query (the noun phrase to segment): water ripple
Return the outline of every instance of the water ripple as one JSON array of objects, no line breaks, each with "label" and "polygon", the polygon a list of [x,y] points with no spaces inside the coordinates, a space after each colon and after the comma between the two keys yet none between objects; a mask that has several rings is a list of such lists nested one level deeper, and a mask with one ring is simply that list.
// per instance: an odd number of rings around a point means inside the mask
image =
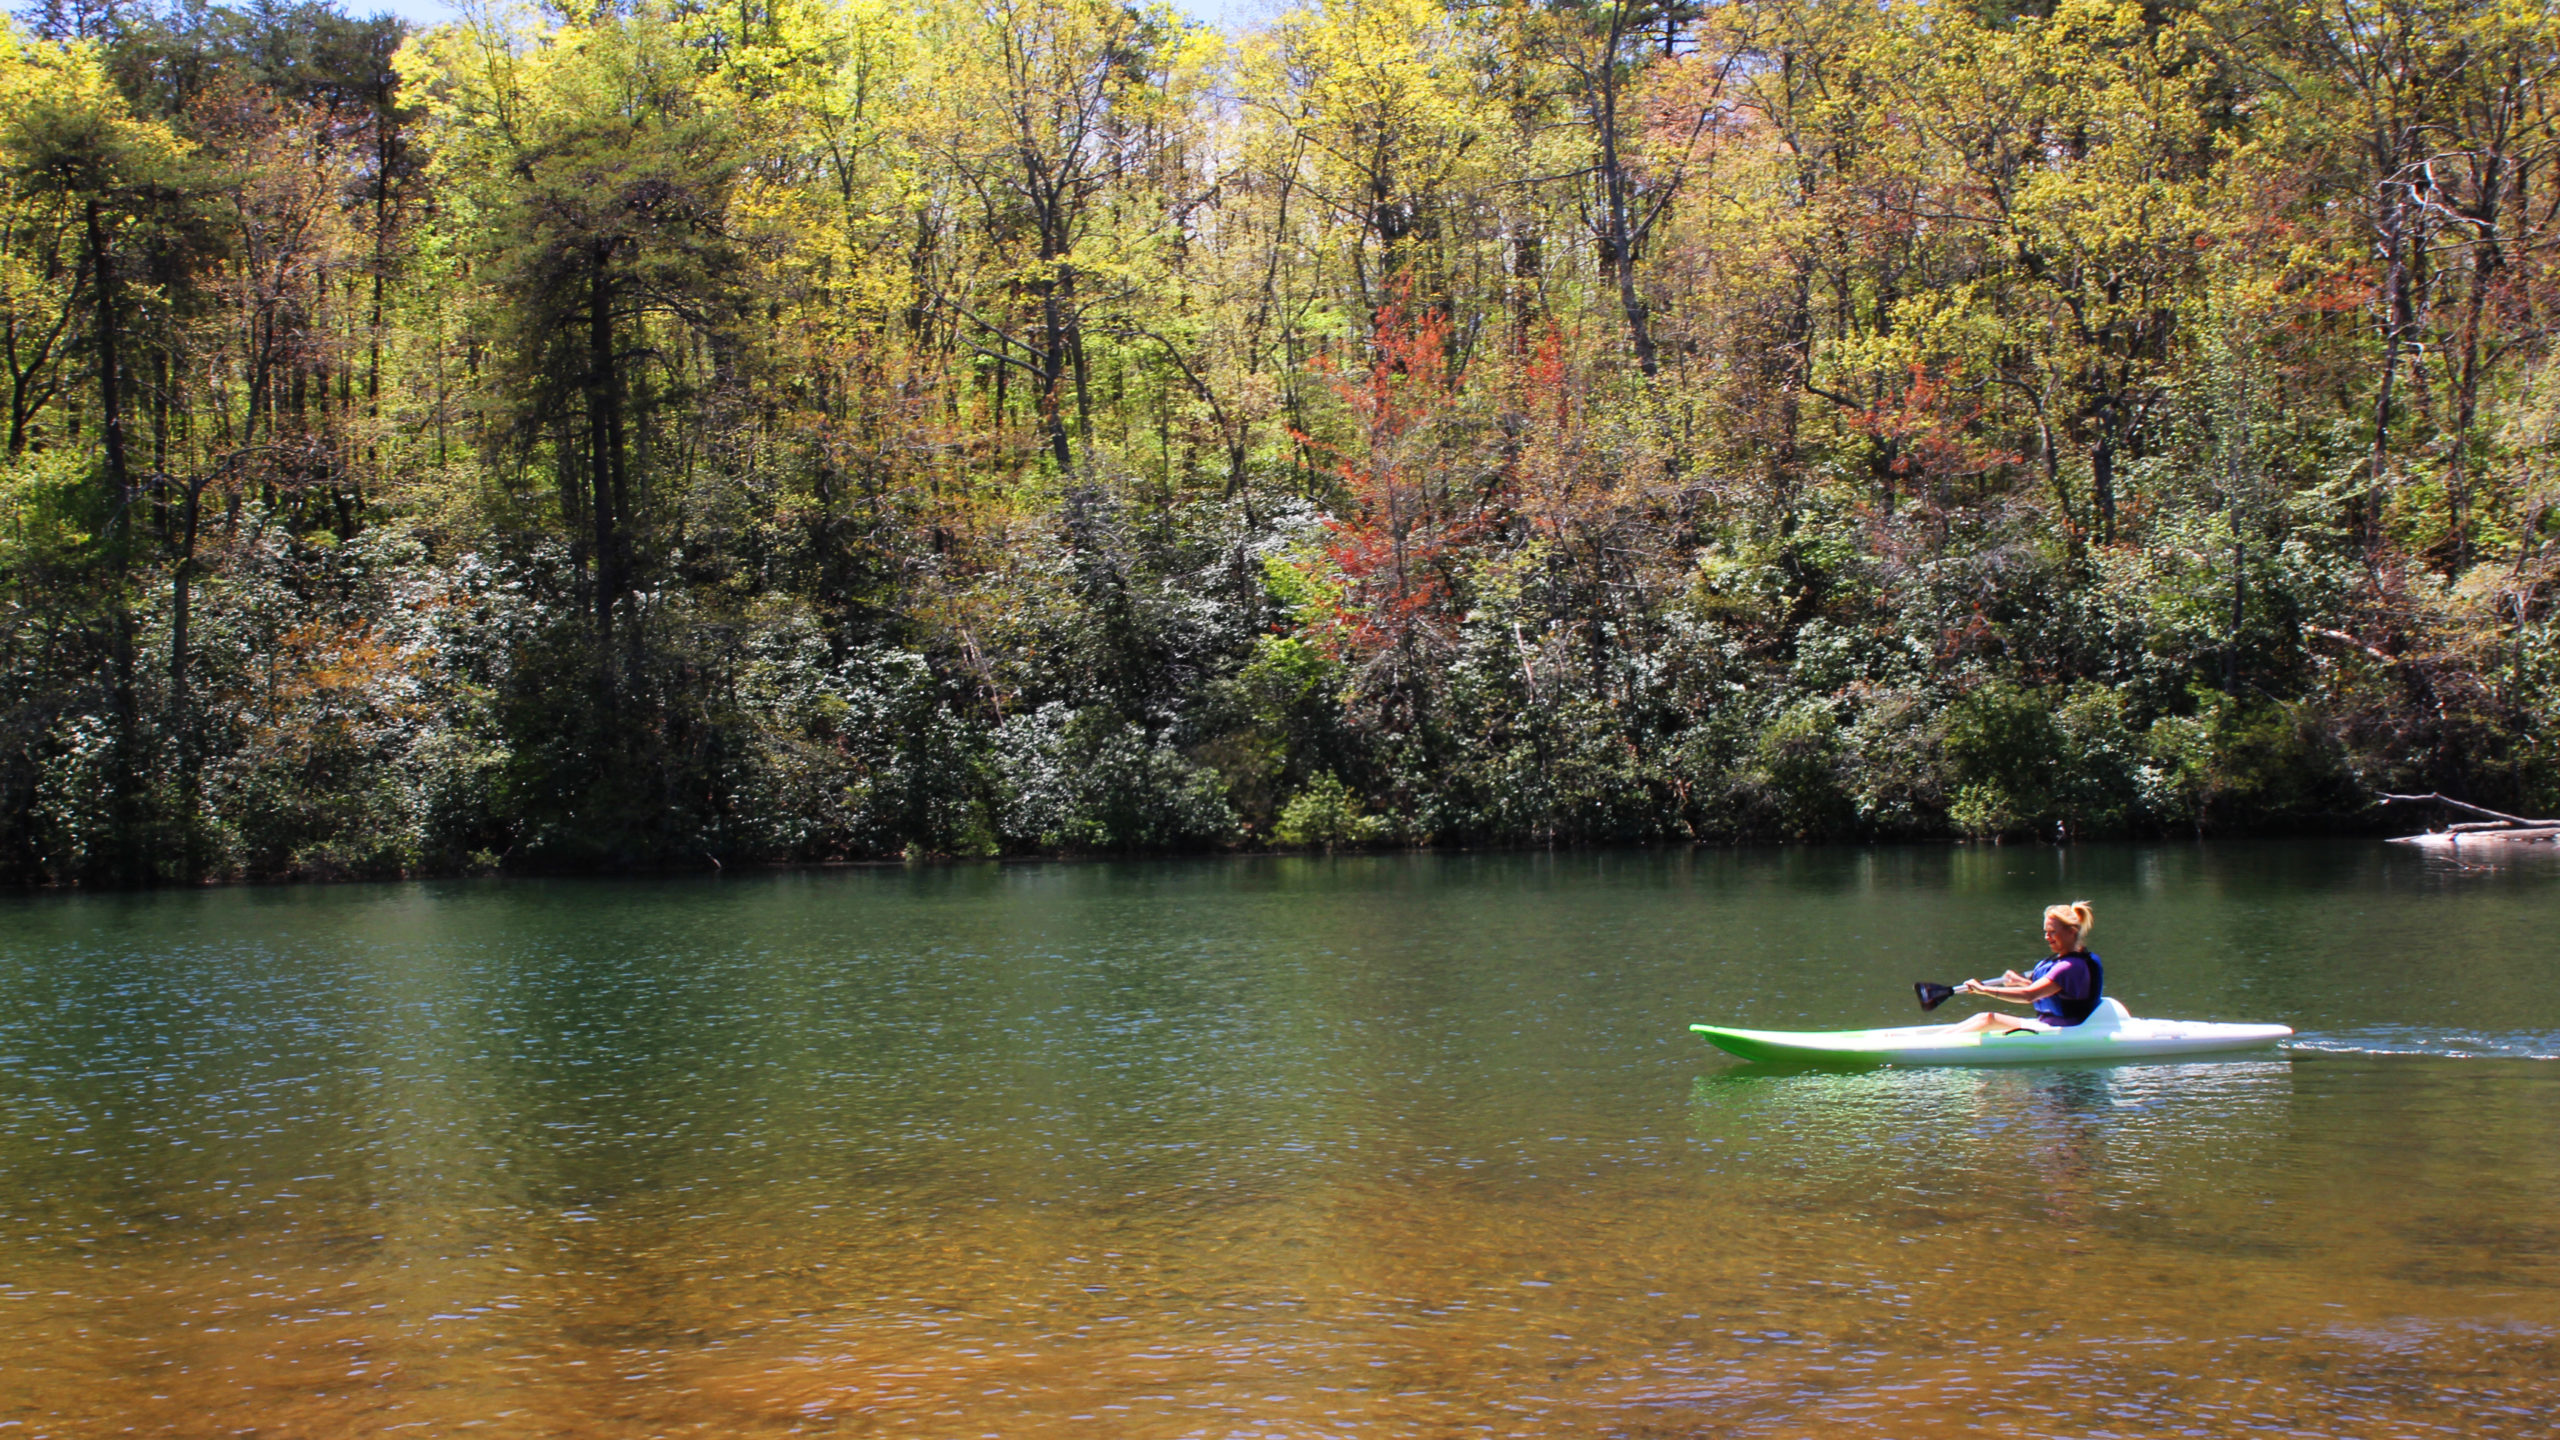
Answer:
[{"label": "water ripple", "polygon": [[2286,1043],[2285,1049],[2319,1054],[2415,1056],[2463,1059],[2560,1060],[2560,1031],[2519,1031],[2497,1032],[2402,1026],[2378,1026],[2345,1031],[2301,1033]]}]

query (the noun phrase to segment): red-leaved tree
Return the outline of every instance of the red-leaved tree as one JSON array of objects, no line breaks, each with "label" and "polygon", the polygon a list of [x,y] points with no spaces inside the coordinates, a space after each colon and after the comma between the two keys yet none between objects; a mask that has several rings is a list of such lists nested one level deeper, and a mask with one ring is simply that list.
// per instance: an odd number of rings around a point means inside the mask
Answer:
[{"label": "red-leaved tree", "polygon": [[1445,313],[1400,295],[1377,310],[1360,371],[1336,371],[1330,378],[1353,423],[1348,443],[1331,451],[1346,500],[1327,523],[1326,555],[1339,575],[1340,587],[1324,605],[1328,644],[1359,670],[1366,688],[1381,696],[1408,695],[1420,667],[1450,652],[1459,615],[1458,574],[1468,547],[1485,531],[1498,472],[1481,461],[1463,405],[1466,376],[1455,354]]}]

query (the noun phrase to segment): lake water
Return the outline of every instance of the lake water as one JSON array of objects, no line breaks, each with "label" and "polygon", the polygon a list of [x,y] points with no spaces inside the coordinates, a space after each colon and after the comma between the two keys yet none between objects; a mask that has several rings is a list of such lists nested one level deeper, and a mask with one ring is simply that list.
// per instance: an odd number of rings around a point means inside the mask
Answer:
[{"label": "lake water", "polygon": [[[652,882],[501,882],[0,899],[0,1434],[1239,1436],[2548,1435],[2560,1389],[2560,862],[2459,865],[2376,843],[1393,857],[858,871]],[[2044,903],[2092,899],[2112,990],[2139,1015],[2292,1023],[2299,1045],[2222,1063],[1972,1071],[1786,1072],[1732,1063],[1685,1031],[1697,1019],[1773,1028],[1913,1023],[1912,980],[1953,980],[2034,959]]]}]

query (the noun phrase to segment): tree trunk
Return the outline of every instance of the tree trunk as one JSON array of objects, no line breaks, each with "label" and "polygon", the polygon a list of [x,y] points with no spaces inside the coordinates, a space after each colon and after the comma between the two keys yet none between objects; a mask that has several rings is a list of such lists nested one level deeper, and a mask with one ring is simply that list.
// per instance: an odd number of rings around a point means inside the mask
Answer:
[{"label": "tree trunk", "polygon": [[2472,218],[2479,229],[2472,240],[2469,273],[2455,363],[2454,420],[2447,489],[2450,527],[2449,573],[2459,576],[2470,564],[2470,476],[2468,450],[2475,421],[2482,365],[2481,337],[2488,296],[2504,263],[2499,227],[2504,185],[2504,156],[2493,150],[2482,167]]},{"label": "tree trunk", "polygon": [[2039,445],[2045,475],[2063,519],[2068,553],[2075,562],[2081,558],[2082,544],[2079,522],[2074,511],[2068,485],[2061,472],[2059,451],[2054,431],[2043,404],[2039,402],[2037,406]]},{"label": "tree trunk", "polygon": [[595,559],[597,627],[609,650],[614,626],[614,609],[623,585],[618,522],[622,486],[618,482],[620,431],[612,308],[611,250],[601,246],[592,254],[588,313],[587,434],[589,445],[589,503]]},{"label": "tree trunk", "polygon": [[92,197],[84,206],[85,238],[94,280],[93,331],[98,373],[102,451],[111,508],[107,549],[111,700],[115,737],[105,800],[112,822],[112,838],[101,878],[129,884],[146,877],[136,753],[140,745],[139,708],[134,675],[135,623],[123,588],[132,540],[132,489],[124,431],[120,331],[120,297],[100,202]]},{"label": "tree trunk", "polygon": [[1072,272],[1065,279],[1070,305],[1066,336],[1075,382],[1078,416],[1078,435],[1087,468],[1092,467],[1092,437],[1093,425],[1090,398],[1089,367],[1079,325],[1074,320],[1072,309]]},{"label": "tree trunk", "polygon": [[1612,8],[1597,68],[1593,118],[1599,144],[1599,175],[1603,189],[1604,233],[1601,240],[1602,260],[1612,273],[1641,374],[1650,381],[1659,374],[1659,359],[1649,324],[1649,305],[1637,289],[1635,239],[1631,218],[1630,194],[1634,183],[1619,152],[1620,94],[1617,61],[1627,19],[1627,6],[1622,3]]},{"label": "tree trunk", "polygon": [[201,762],[192,705],[189,676],[191,596],[203,480],[188,485],[184,497],[178,561],[172,568],[172,610],[169,714],[177,751],[179,803],[180,879],[193,881],[201,872],[198,817],[201,811]]},{"label": "tree trunk", "polygon": [[2367,551],[2379,551],[2384,531],[2390,417],[2410,306],[2405,204],[2395,196],[2384,211],[2384,268],[2381,284],[2385,347],[2373,414],[2364,522]]},{"label": "tree trunk", "polygon": [[[32,423],[59,392],[59,381],[44,378],[53,361],[55,349],[72,317],[67,309],[43,333],[41,338],[22,336],[15,320],[7,322],[6,341],[11,387],[8,457],[18,459],[32,442]],[[32,346],[32,354],[21,355],[21,340]]]},{"label": "tree trunk", "polygon": [[[381,346],[389,256],[388,193],[390,182],[389,170],[392,142],[391,97],[386,90],[374,96],[373,132],[374,136],[373,252],[371,270],[371,302],[369,310],[366,391],[368,420],[378,420],[380,412]],[[372,437],[368,435],[368,457],[374,455]]]},{"label": "tree trunk", "polygon": [[122,376],[119,361],[119,301],[117,279],[106,241],[100,203],[92,198],[85,206],[86,239],[94,284],[93,324],[100,400],[104,464],[115,517],[111,523],[120,543],[129,533],[130,482],[123,418]]},{"label": "tree trunk", "polygon": [[1055,289],[1055,280],[1050,279],[1043,300],[1043,321],[1044,341],[1041,365],[1042,390],[1039,400],[1043,420],[1049,431],[1052,454],[1061,474],[1073,473],[1074,462],[1066,419],[1063,389],[1067,359],[1064,326]]},{"label": "tree trunk", "polygon": [[1525,224],[1512,235],[1510,246],[1510,273],[1507,285],[1515,345],[1524,355],[1531,347],[1531,338],[1539,312],[1538,297],[1543,268],[1543,242],[1539,231]]},{"label": "tree trunk", "polygon": [[2102,434],[2091,452],[2093,499],[2097,517],[2100,545],[2113,545],[2115,538],[2116,499],[2113,484],[2116,443],[2111,431]]}]

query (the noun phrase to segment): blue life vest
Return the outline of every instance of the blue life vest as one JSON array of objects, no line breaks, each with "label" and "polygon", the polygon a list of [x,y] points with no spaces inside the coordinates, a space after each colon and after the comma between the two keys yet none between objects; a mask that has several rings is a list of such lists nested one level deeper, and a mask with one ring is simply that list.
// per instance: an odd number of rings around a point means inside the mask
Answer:
[{"label": "blue life vest", "polygon": [[[2038,1019],[2057,1027],[2074,1026],[2084,1021],[2095,1011],[2103,994],[2103,965],[2095,952],[2083,950],[2050,957],[2038,963],[2028,977],[2031,982],[2040,981],[2064,961],[2080,962],[2066,970],[2062,990],[2033,1002]],[[2085,986],[2074,985],[2074,979],[2085,980]]]}]

